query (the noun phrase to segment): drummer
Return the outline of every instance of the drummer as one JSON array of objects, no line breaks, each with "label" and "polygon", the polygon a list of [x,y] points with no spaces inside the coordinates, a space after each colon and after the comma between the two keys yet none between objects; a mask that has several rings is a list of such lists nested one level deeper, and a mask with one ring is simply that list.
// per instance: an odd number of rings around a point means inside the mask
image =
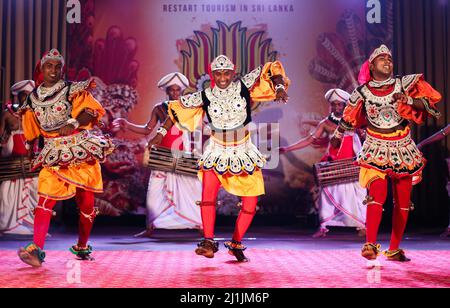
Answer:
[{"label": "drummer", "polygon": [[[33,235],[34,208],[38,199],[37,190],[38,180],[35,176],[34,178],[20,179],[5,181],[0,184],[0,233],[6,234],[23,235]],[[1,157],[15,158],[16,157],[27,156],[29,151],[26,149],[24,136],[21,125],[21,118],[18,110],[24,103],[29,93],[33,91],[35,84],[33,80],[25,80],[14,84],[11,88],[11,92],[13,96],[13,102],[8,104],[5,109],[0,118],[0,136],[2,137],[1,148]]]},{"label": "drummer", "polygon": [[[135,235],[135,237],[151,237],[153,233],[154,229],[198,229],[202,234],[202,226],[200,210],[196,203],[201,197],[201,184],[198,179],[189,176],[167,172],[153,170],[150,177],[148,188],[146,205],[147,207],[147,225],[145,230]],[[125,129],[135,133],[147,136],[151,134],[158,123],[163,124],[168,117],[168,100],[154,106],[150,119],[145,125],[138,125],[121,118],[116,119],[113,123],[114,128]],[[166,93],[169,101],[178,100],[183,92],[189,85],[188,79],[182,74],[178,72],[173,72],[163,77],[159,82],[157,87]],[[160,146],[170,149],[190,151],[190,136],[189,132],[180,130],[174,125],[169,132],[162,140]]]},{"label": "drummer", "polygon": [[[357,178],[352,182],[332,185],[320,188],[320,196],[318,202],[318,207],[320,223],[319,229],[313,236],[314,238],[325,237],[329,231],[328,226],[349,227],[355,227],[358,231],[359,235],[365,236],[366,207],[362,205],[366,195],[366,190],[360,186]],[[359,136],[353,132],[347,132],[343,140],[343,145],[340,150],[329,146],[329,140],[336,129],[342,117],[347,100],[350,98],[350,94],[340,89],[331,89],[325,95],[325,99],[330,105],[331,112],[327,117],[323,119],[312,133],[308,136],[289,146],[280,148],[280,153],[286,153],[302,149],[317,143],[319,139],[324,138],[327,140],[328,148],[321,162],[349,159],[355,157],[361,148],[361,142]]]}]

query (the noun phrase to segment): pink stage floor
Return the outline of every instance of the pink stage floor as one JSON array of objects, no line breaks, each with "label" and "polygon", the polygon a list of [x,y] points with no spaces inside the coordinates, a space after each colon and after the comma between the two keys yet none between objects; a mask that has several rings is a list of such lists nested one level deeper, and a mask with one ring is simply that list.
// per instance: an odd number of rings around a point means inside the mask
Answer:
[{"label": "pink stage floor", "polygon": [[18,259],[14,250],[2,250],[0,257],[0,287],[64,287],[83,288],[87,287],[188,288],[293,288],[316,287],[338,287],[365,288],[450,287],[450,251],[412,250],[406,251],[413,261],[406,263],[387,262],[382,255],[379,259],[379,264],[374,264],[373,268],[367,268],[367,262],[359,256],[358,249],[330,250],[248,249],[248,255],[251,259],[250,263],[241,264],[234,262],[232,257],[227,254],[225,249],[222,248],[213,260],[197,256],[191,251],[95,251],[95,261],[77,262],[68,251],[47,251],[47,258],[42,268],[34,269],[22,264]]}]

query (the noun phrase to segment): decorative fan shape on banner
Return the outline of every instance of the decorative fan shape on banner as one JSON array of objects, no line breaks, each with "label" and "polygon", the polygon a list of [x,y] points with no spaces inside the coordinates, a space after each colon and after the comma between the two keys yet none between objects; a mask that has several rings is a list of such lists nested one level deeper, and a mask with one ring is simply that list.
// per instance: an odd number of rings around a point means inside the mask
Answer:
[{"label": "decorative fan shape on banner", "polygon": [[210,80],[208,73],[208,66],[217,56],[223,54],[230,58],[236,66],[236,73],[241,76],[249,72],[259,66],[269,61],[273,61],[277,58],[278,52],[273,49],[272,39],[267,37],[267,30],[255,29],[249,29],[242,26],[242,20],[228,26],[225,22],[217,21],[218,28],[206,27],[204,31],[194,31],[194,35],[190,38],[178,41],[177,44],[180,54],[180,59],[177,61],[181,71],[189,78],[190,86],[186,92],[194,92],[202,90],[209,86]]},{"label": "decorative fan shape on banner", "polygon": [[[392,26],[392,18],[385,20],[384,24],[367,26],[365,22],[361,20],[359,16],[352,11],[346,11],[336,25],[336,33],[323,33],[318,36],[316,43],[317,55],[311,62],[309,68],[310,75],[315,79],[325,84],[326,87],[333,87],[342,89],[351,92],[359,85],[357,78],[362,64],[366,61],[374,46],[382,42],[389,46],[392,45]],[[387,4],[391,4],[391,0],[385,0]]]},{"label": "decorative fan shape on banner", "polygon": [[136,88],[137,82],[137,74],[139,67],[139,63],[135,58],[138,45],[136,39],[131,37],[125,38],[120,28],[116,26],[111,26],[108,31],[105,39],[99,39],[95,42],[94,53],[94,75],[102,80],[106,85],[115,84],[123,84]]}]

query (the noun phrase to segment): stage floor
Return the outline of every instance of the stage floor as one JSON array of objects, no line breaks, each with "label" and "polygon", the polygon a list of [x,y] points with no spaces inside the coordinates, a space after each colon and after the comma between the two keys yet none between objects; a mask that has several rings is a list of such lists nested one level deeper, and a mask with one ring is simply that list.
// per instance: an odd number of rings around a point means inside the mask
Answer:
[{"label": "stage floor", "polygon": [[[5,287],[117,287],[184,288],[287,288],[320,287],[450,287],[450,244],[450,239],[441,239],[436,231],[407,233],[402,246],[413,261],[406,263],[388,262],[382,255],[377,262],[370,264],[358,254],[365,239],[359,237],[351,230],[332,230],[326,238],[312,239],[310,232],[293,228],[271,228],[253,227],[244,242],[249,247],[247,254],[251,263],[237,264],[222,245],[214,260],[195,255],[193,251],[200,236],[196,230],[156,230],[152,239],[136,239],[131,236],[140,230],[133,228],[95,228],[90,242],[94,247],[95,261],[77,262],[67,249],[75,242],[76,234],[72,232],[53,232],[46,245],[47,258],[42,268],[34,269],[22,264],[16,255],[17,248],[29,242],[31,238],[5,235],[0,238],[0,286]],[[232,228],[218,228],[217,236],[221,242],[231,236]],[[383,248],[387,248],[389,235],[383,233],[379,238]]]}]

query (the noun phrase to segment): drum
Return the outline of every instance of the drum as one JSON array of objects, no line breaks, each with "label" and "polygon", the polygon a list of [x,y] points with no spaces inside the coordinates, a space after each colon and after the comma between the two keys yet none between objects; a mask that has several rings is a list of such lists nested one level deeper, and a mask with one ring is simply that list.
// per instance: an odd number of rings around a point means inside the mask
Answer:
[{"label": "drum", "polygon": [[332,185],[348,183],[358,181],[359,177],[360,167],[355,164],[355,157],[350,159],[338,160],[334,161],[318,163],[314,165],[314,175],[316,182],[318,186],[323,187]]},{"label": "drum", "polygon": [[24,178],[30,178],[38,176],[40,170],[31,171],[32,162],[31,162],[30,158],[26,157],[7,157],[5,158],[0,158],[0,182],[17,179]]},{"label": "drum", "polygon": [[158,146],[152,146],[151,149],[147,148],[144,154],[143,165],[153,170],[168,172],[170,172],[190,176],[197,176],[198,169],[197,164],[199,158],[194,156],[192,153],[183,152],[162,147]]}]

